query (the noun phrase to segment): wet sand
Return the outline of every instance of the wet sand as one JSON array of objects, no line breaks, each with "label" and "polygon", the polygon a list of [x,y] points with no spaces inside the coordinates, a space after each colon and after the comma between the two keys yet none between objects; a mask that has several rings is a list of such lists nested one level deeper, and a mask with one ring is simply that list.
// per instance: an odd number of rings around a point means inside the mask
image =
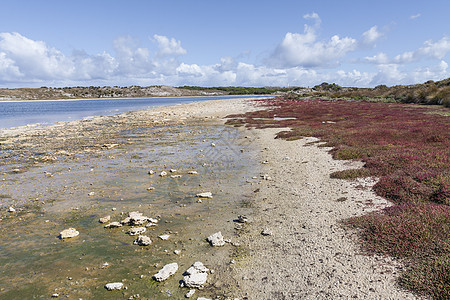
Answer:
[{"label": "wet sand", "polygon": [[[195,297],[254,299],[324,299],[347,298],[372,299],[408,299],[414,296],[398,289],[394,283],[402,266],[390,259],[360,255],[354,232],[344,231],[339,225],[340,220],[389,205],[370,192],[371,180],[350,182],[328,178],[331,172],[351,167],[348,162],[333,161],[325,148],[308,143],[309,139],[288,142],[274,139],[277,130],[249,130],[223,126],[225,116],[257,109],[249,100],[233,99],[211,101],[133,112],[107,117],[96,117],[45,127],[26,127],[0,133],[2,179],[0,187],[1,211],[1,264],[0,297],[48,297],[56,292],[60,297],[79,298],[127,299],[139,293],[141,299],[182,298],[188,290],[177,287],[182,273],[197,259],[213,270],[204,289],[196,292]],[[159,224],[148,233],[154,243],[146,248],[132,245],[133,238],[125,234],[125,227],[106,231],[97,219],[109,214],[117,222],[128,212],[137,210],[159,219]],[[165,263],[177,262],[181,265],[178,273],[163,283],[155,283],[151,278]],[[213,249],[204,239],[218,231],[232,241],[223,247]],[[58,233],[66,227],[75,227],[80,230],[80,236],[66,241],[57,240]],[[117,292],[105,291],[104,284],[121,280],[128,289]],[[210,190],[215,197],[198,202],[194,194]],[[149,169],[169,172],[168,178],[146,174]],[[243,224],[235,222],[238,215],[248,215],[250,222]],[[160,234],[171,234],[168,242],[157,239]],[[180,178],[170,178],[170,169],[175,169]],[[199,175],[187,174],[195,168]],[[181,250],[181,254],[175,255],[173,250]],[[16,212],[6,212],[12,206]],[[261,235],[264,229],[270,235]]]}]

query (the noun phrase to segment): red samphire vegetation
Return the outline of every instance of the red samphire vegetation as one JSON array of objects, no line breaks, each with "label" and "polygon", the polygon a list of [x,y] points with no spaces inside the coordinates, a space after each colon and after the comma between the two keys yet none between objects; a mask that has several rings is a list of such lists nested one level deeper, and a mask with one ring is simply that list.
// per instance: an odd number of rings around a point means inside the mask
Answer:
[{"label": "red samphire vegetation", "polygon": [[408,266],[399,282],[407,288],[430,295],[437,299],[450,299],[450,112],[448,108],[401,104],[364,102],[365,101],[329,101],[317,99],[291,100],[278,98],[257,101],[267,109],[240,115],[230,116],[229,124],[251,126],[259,128],[272,127],[291,127],[291,131],[279,132],[278,137],[290,140],[308,136],[316,136],[327,142],[325,146],[333,146],[332,154],[335,159],[356,159],[365,162],[364,168],[337,172],[330,175],[334,178],[347,179],[370,176],[378,177],[379,181],[374,187],[375,192],[393,202],[394,206],[387,208],[380,212],[346,220],[345,224],[360,229],[364,249],[369,253],[387,254],[404,259]]}]

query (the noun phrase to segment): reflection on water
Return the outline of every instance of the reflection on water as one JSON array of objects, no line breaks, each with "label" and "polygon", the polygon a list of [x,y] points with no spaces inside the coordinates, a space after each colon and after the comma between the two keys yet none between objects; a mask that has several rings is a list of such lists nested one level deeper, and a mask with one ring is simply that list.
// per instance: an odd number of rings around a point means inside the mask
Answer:
[{"label": "reflection on water", "polygon": [[[218,272],[209,276],[209,282],[215,282],[227,267],[231,245],[220,248],[211,248],[204,238],[220,230],[229,239],[235,235],[233,219],[239,214],[247,214],[250,208],[242,206],[251,197],[252,186],[245,181],[255,175],[257,171],[248,139],[243,138],[237,129],[218,126],[202,126],[190,125],[138,129],[122,133],[119,142],[121,146],[96,157],[86,157],[78,162],[56,163],[49,166],[35,168],[17,176],[14,183],[2,185],[2,193],[15,197],[26,197],[32,201],[43,201],[47,203],[42,210],[33,210],[13,219],[1,220],[0,269],[0,299],[19,299],[48,298],[55,293],[71,299],[126,299],[138,293],[141,297],[166,299],[170,293],[175,299],[181,299],[188,290],[179,288],[182,273],[194,262],[199,260]],[[130,228],[105,229],[98,219],[110,214],[112,221],[121,221],[129,211],[140,211],[146,216],[160,219],[158,226],[149,228],[146,233],[153,241],[152,246],[142,247],[131,244],[135,238],[124,233]],[[177,262],[180,267],[176,275],[162,283],[156,283],[151,278],[165,263]],[[81,233],[78,237],[66,240],[57,239],[58,232],[69,227],[74,227]],[[118,292],[109,292],[104,289],[105,283],[122,281],[128,289]],[[194,194],[210,190],[215,197],[198,203]],[[210,295],[218,292],[209,287],[196,295]],[[157,237],[163,234],[171,234],[165,242]],[[164,169],[170,174],[164,178],[157,175]],[[151,176],[146,173],[151,168],[158,173]],[[170,178],[172,174],[182,175],[182,178]],[[42,175],[44,171],[51,173],[52,177]],[[192,170],[196,170],[198,175],[187,174]],[[179,255],[174,254],[174,250],[181,250]],[[147,187],[156,188],[148,192]],[[169,169],[177,169],[173,174]],[[95,196],[88,196],[92,191]]]}]

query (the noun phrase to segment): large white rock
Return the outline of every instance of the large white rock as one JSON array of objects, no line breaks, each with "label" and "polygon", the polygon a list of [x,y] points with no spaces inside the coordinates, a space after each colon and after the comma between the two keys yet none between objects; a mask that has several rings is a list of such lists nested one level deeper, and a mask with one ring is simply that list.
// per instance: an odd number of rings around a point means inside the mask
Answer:
[{"label": "large white rock", "polygon": [[70,228],[66,229],[61,232],[60,233],[60,238],[62,239],[71,238],[79,235],[79,232],[74,228]]},{"label": "large white rock", "polygon": [[183,281],[182,285],[186,287],[193,288],[201,288],[206,282],[209,269],[204,266],[203,263],[199,262],[195,262],[183,275],[185,275],[183,279]]},{"label": "large white rock", "polygon": [[193,274],[186,276],[184,276],[183,281],[185,286],[189,288],[201,288],[206,283],[207,279],[207,273],[195,273],[197,274]]},{"label": "large white rock", "polygon": [[121,290],[123,287],[123,283],[119,282],[114,282],[116,283],[109,283],[105,285],[105,288],[109,291],[117,290]]},{"label": "large white rock", "polygon": [[207,238],[207,240],[210,244],[211,246],[218,247],[226,245],[223,237],[221,233],[222,232],[218,232],[214,234],[213,234]]},{"label": "large white rock", "polygon": [[206,267],[205,267],[203,263],[199,261],[197,261],[183,274],[186,275],[190,275],[198,273],[202,273],[203,272],[205,273],[209,271],[210,270]]},{"label": "large white rock", "polygon": [[158,273],[153,276],[153,279],[159,282],[166,280],[169,277],[175,273],[178,269],[178,264],[176,263],[172,263],[165,265]]},{"label": "large white rock", "polygon": [[133,243],[133,244],[143,246],[147,246],[151,244],[152,243],[151,239],[147,236],[138,236],[138,237]]}]

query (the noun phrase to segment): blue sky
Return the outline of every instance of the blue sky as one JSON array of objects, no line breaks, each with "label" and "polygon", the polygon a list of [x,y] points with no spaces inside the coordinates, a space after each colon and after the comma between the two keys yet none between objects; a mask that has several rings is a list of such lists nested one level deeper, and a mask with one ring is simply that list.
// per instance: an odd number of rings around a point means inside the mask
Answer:
[{"label": "blue sky", "polygon": [[0,87],[14,87],[116,85],[174,85],[226,86],[231,85],[258,86],[312,86],[325,81],[347,86],[372,87],[381,84],[389,85],[418,83],[450,77],[450,17],[450,0],[417,1],[413,0],[367,1],[363,0],[295,1],[246,1],[128,0],[86,0],[68,1],[15,0],[0,2]]}]

